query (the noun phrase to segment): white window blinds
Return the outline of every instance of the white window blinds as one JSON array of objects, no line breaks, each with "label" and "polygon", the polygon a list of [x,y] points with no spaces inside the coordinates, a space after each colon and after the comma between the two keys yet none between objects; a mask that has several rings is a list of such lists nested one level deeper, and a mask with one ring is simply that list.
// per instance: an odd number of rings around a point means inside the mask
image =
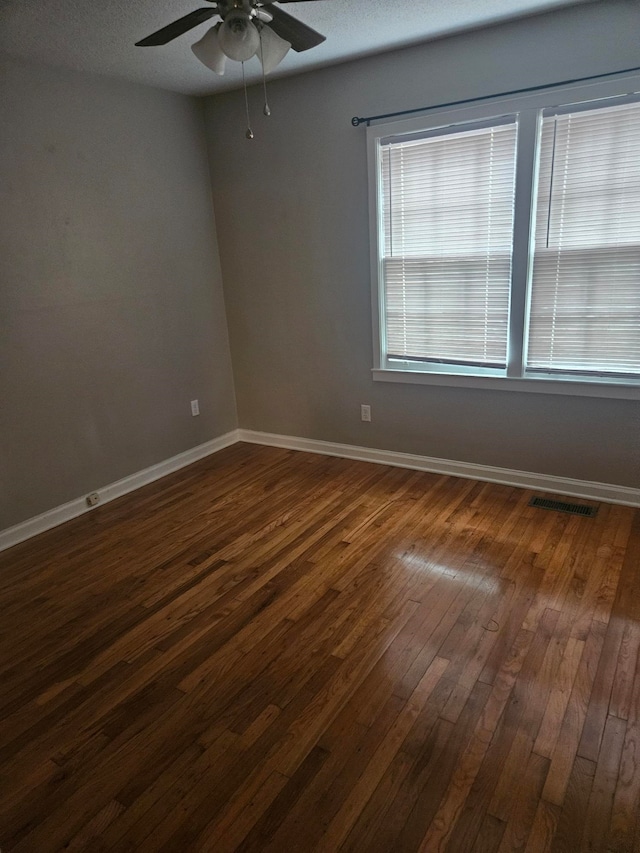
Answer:
[{"label": "white window blinds", "polygon": [[382,264],[386,358],[503,368],[506,362],[513,227],[517,125],[511,117],[502,123],[448,131],[399,141],[392,139],[382,141],[380,166],[383,238],[384,242]]},{"label": "white window blinds", "polygon": [[527,369],[610,376],[640,375],[640,106],[637,102],[554,115],[545,115],[542,122],[533,273],[531,285]]}]

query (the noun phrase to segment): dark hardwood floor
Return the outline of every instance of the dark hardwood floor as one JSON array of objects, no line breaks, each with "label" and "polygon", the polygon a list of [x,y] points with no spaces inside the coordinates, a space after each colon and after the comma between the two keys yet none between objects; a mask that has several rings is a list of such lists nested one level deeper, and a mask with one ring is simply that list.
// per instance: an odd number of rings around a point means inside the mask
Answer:
[{"label": "dark hardwood floor", "polygon": [[526,490],[277,449],[239,444],[0,555],[0,775],[0,849],[7,851],[269,851],[275,853],[390,851],[605,851],[640,851],[640,510],[603,503],[594,519],[531,508]]}]

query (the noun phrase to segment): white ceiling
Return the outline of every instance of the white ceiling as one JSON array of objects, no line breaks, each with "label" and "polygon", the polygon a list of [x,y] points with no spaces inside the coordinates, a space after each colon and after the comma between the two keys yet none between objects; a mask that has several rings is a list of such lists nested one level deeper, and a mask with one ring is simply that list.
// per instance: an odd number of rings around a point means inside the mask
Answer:
[{"label": "white ceiling", "polygon": [[[202,24],[164,47],[136,48],[135,42],[196,8],[206,7],[206,0],[40,0],[0,0],[0,50],[51,65],[107,75],[187,94],[204,95],[239,86],[241,82],[241,64],[230,62],[225,77],[220,78],[200,64],[189,47],[205,33],[212,22]],[[302,0],[282,7],[325,35],[328,39],[322,45],[300,54],[290,52],[272,77],[283,76],[431,39],[445,34],[534,13],[593,0],[316,0],[312,2]],[[249,83],[260,79],[260,65],[256,57],[245,65]]]}]

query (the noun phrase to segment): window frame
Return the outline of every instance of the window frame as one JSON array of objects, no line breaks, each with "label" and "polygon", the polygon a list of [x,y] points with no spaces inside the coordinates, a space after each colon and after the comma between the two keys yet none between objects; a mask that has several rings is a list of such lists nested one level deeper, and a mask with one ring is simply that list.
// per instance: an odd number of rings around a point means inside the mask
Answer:
[{"label": "window frame", "polygon": [[[640,379],[566,376],[562,374],[525,374],[527,318],[533,257],[532,247],[535,225],[538,148],[543,110],[589,109],[626,99],[640,100],[640,75],[620,77],[599,82],[546,90],[522,96],[490,99],[481,104],[430,110],[416,118],[370,124],[367,128],[367,147],[369,191],[371,292],[374,356],[373,379],[377,381],[522,391],[542,393],[635,399],[640,399]],[[516,172],[512,274],[508,330],[507,369],[469,367],[409,361],[400,363],[385,358],[384,290],[381,272],[384,240],[380,201],[381,187],[379,163],[382,140],[399,139],[449,128],[501,120],[513,115],[517,123]]]}]

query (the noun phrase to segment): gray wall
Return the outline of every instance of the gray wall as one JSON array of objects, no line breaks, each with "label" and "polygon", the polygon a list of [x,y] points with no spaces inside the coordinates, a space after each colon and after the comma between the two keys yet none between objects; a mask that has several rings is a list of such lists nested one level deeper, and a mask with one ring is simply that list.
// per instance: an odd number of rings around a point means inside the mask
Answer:
[{"label": "gray wall", "polygon": [[[0,63],[0,530],[225,433],[237,425],[234,395],[211,198],[202,103],[176,95],[32,65],[5,58]],[[191,418],[189,401],[199,398],[202,416]]]},{"label": "gray wall", "polygon": [[[638,3],[610,2],[552,13],[271,83],[272,118],[262,118],[259,88],[250,90],[255,140],[245,141],[242,93],[235,92],[208,99],[207,109],[213,188],[240,422],[246,428],[631,486],[640,486],[639,403],[630,401],[378,383],[371,381],[372,352],[365,131],[350,127],[351,116],[373,114],[483,95],[640,65]],[[373,423],[359,422],[359,403],[372,404]]]}]

